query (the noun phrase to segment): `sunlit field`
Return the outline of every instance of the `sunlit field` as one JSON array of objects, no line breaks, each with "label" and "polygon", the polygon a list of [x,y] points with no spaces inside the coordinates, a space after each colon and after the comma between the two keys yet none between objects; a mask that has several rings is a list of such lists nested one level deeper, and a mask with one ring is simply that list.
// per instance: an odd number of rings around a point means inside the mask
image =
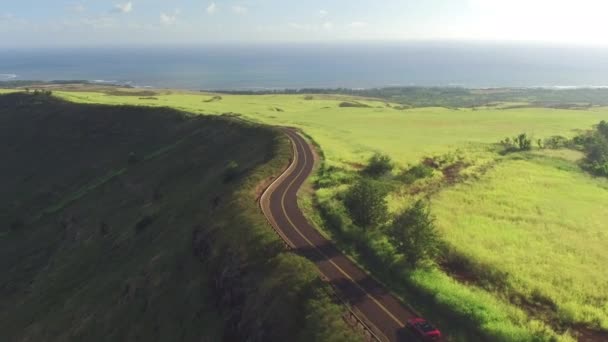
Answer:
[{"label": "sunlit field", "polygon": [[[608,108],[595,108],[585,111],[527,108],[505,110],[485,108],[471,109],[423,108],[405,109],[394,109],[400,105],[376,101],[368,101],[341,96],[265,95],[254,96],[238,95],[221,95],[221,100],[213,97],[219,95],[194,93],[145,96],[123,96],[126,91],[118,97],[101,93],[69,92],[55,92],[60,96],[75,102],[161,106],[169,106],[191,112],[205,114],[238,113],[249,119],[265,123],[301,127],[321,145],[330,163],[343,163],[362,162],[374,151],[389,153],[395,160],[404,165],[430,153],[448,152],[460,147],[465,147],[470,143],[495,143],[504,137],[523,132],[542,137],[558,134],[570,136],[578,129],[586,129],[604,118],[608,118]],[[343,102],[354,101],[369,106],[369,108],[338,107]]]},{"label": "sunlit field", "polygon": [[[168,106],[199,114],[237,114],[246,119],[271,124],[299,127],[320,145],[328,164],[354,171],[375,151],[389,154],[401,169],[419,162],[422,157],[459,151],[476,167],[469,178],[431,193],[432,209],[449,252],[467,260],[465,276],[451,270],[421,271],[407,276],[416,285],[437,297],[437,301],[478,321],[483,329],[504,340],[519,340],[540,336],[544,339],[561,335],[560,339],[569,340],[572,336],[568,328],[579,323],[592,328],[608,329],[608,275],[604,265],[608,264],[608,234],[605,230],[608,219],[608,181],[587,175],[576,165],[582,154],[568,150],[540,150],[503,156],[497,153],[496,143],[505,137],[525,132],[533,136],[533,141],[555,135],[570,137],[608,118],[608,108],[593,107],[587,110],[536,108],[505,109],[500,106],[460,109],[436,108],[400,109],[398,104],[342,96],[266,95],[252,96],[170,92],[154,94],[136,93],[129,96],[128,89],[111,94],[91,92],[54,92],[59,96],[74,102],[158,106]],[[390,197],[390,207],[396,210],[408,204],[417,195],[401,192]],[[323,189],[325,197],[333,196],[335,189]],[[344,106],[344,102],[354,103],[360,107]]]}]

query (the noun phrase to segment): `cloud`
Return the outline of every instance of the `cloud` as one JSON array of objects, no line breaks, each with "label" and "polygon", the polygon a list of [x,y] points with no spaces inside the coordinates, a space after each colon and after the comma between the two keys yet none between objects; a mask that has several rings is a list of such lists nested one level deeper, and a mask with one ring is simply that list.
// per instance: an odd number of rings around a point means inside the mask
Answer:
[{"label": "cloud", "polygon": [[212,15],[217,12],[217,6],[215,2],[213,2],[207,7],[206,12],[211,15]]},{"label": "cloud", "polygon": [[176,24],[179,13],[180,15],[180,10],[176,8],[172,14],[161,12],[160,17],[160,21],[163,26],[171,26],[175,24]]},{"label": "cloud", "polygon": [[237,5],[233,5],[232,8],[233,12],[237,14],[246,14],[248,12],[248,8],[243,6]]},{"label": "cloud", "polygon": [[357,29],[361,28],[365,28],[369,26],[370,25],[366,22],[358,21],[354,21],[356,22],[352,22],[349,24],[348,25],[349,28]]},{"label": "cloud", "polygon": [[322,27],[326,30],[330,30],[333,29],[334,26],[333,23],[328,21],[328,22],[323,23]]},{"label": "cloud", "polygon": [[321,9],[320,11],[319,9],[319,14],[321,17],[325,17],[329,14],[328,11]]},{"label": "cloud", "polygon": [[132,12],[133,8],[133,4],[130,0],[129,2],[116,4],[113,9],[112,12],[117,13],[124,13],[124,14]]},{"label": "cloud", "polygon": [[0,13],[0,21],[11,21],[16,18],[15,17],[13,14],[7,13]]},{"label": "cloud", "polygon": [[86,11],[86,7],[81,3],[72,3],[67,6],[67,10],[71,12],[78,13],[82,13]]},{"label": "cloud", "polygon": [[[116,28],[118,25],[117,21],[113,18],[108,16],[102,16],[104,15],[92,18],[83,18],[78,21],[79,25],[88,26],[94,29],[109,29]],[[64,25],[68,25],[67,21]]]}]

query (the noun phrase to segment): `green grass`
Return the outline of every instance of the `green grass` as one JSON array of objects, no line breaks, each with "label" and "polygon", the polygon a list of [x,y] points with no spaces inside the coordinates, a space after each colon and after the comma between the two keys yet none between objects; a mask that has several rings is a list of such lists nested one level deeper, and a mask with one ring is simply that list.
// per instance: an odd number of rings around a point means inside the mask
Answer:
[{"label": "green grass", "polygon": [[[206,102],[216,95],[197,93],[158,93],[155,101],[134,96],[114,96],[92,92],[54,92],[74,102],[168,106],[191,112],[212,114],[237,113],[249,120],[277,125],[300,127],[322,147],[327,165],[340,168],[328,179],[330,185],[316,192],[321,200],[332,200],[349,185],[349,172],[359,167],[374,151],[386,152],[403,168],[419,162],[422,157],[457,152],[473,165],[462,172],[467,176],[465,183],[449,186],[431,187],[442,180],[441,174],[414,184],[423,190],[413,195],[407,186],[400,187],[389,197],[391,209],[395,212],[415,199],[430,194],[438,225],[449,248],[448,254],[465,259],[472,268],[472,285],[456,281],[439,271],[403,276],[415,287],[427,293],[435,293],[435,305],[477,321],[482,331],[511,341],[540,334],[546,338],[562,334],[562,330],[580,323],[590,327],[607,329],[608,276],[603,266],[608,261],[607,238],[603,231],[603,222],[608,222],[606,181],[588,176],[576,164],[581,154],[569,150],[556,151],[546,150],[503,157],[497,154],[494,144],[505,137],[526,132],[536,139],[556,135],[572,136],[608,117],[608,108],[596,107],[585,110],[508,107],[512,104],[473,109],[417,108],[396,110],[383,102],[328,95],[314,95],[312,101],[303,95],[222,95],[222,99]],[[368,108],[340,108],[340,102],[355,101],[365,104]],[[569,339],[567,330],[562,338]]]}]

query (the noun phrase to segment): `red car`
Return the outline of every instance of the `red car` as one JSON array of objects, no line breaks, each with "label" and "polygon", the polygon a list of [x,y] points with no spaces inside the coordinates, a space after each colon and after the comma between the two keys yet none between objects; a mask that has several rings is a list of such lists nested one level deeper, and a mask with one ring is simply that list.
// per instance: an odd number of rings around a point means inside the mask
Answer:
[{"label": "red car", "polygon": [[429,322],[422,318],[412,318],[407,321],[407,326],[414,330],[416,334],[420,336],[424,341],[437,341],[441,339],[441,334],[439,330],[432,326]]}]

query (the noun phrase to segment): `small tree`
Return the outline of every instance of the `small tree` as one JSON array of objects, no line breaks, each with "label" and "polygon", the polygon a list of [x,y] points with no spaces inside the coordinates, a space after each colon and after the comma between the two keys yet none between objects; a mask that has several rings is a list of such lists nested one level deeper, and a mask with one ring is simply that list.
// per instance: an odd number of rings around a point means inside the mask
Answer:
[{"label": "small tree", "polygon": [[522,133],[512,139],[507,137],[499,143],[505,148],[504,152],[507,153],[518,151],[527,151],[532,149],[532,140],[528,137],[526,133]]},{"label": "small tree", "polygon": [[520,151],[527,151],[532,149],[532,142],[530,138],[528,137],[526,133],[523,133],[518,135],[515,139],[517,146]]},{"label": "small tree", "polygon": [[404,255],[407,263],[414,268],[425,264],[431,261],[438,255],[440,239],[434,223],[434,219],[430,213],[428,206],[423,201],[417,201],[414,205],[397,216],[389,228],[388,234],[392,242],[398,251]]},{"label": "small tree", "polygon": [[538,138],[540,139],[537,139],[537,145],[539,149],[544,149],[545,147],[542,139]]},{"label": "small tree", "polygon": [[385,199],[386,193],[380,186],[373,181],[368,179],[362,179],[351,187],[346,194],[344,201],[346,207],[354,223],[363,228],[375,228],[386,220],[388,213],[388,207]]},{"label": "small tree", "polygon": [[364,173],[369,175],[373,177],[379,177],[391,171],[394,167],[392,163],[391,158],[387,155],[376,153],[369,160],[367,167],[363,171]]}]

